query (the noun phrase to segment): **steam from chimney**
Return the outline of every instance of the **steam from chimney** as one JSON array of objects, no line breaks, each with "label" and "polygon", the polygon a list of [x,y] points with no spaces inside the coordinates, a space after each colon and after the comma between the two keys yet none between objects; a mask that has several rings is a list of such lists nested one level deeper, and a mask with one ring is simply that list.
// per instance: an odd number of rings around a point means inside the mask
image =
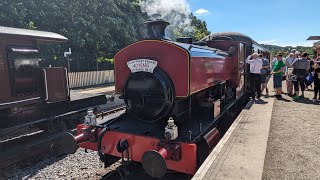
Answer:
[{"label": "steam from chimney", "polygon": [[190,16],[191,12],[189,5],[186,0],[140,0],[140,5],[142,12],[146,13],[150,18],[151,19],[163,19],[171,24],[167,29],[167,34],[171,39],[173,36],[173,29],[176,27],[183,28],[183,33],[188,33],[193,31],[193,28],[190,26],[191,20]]}]

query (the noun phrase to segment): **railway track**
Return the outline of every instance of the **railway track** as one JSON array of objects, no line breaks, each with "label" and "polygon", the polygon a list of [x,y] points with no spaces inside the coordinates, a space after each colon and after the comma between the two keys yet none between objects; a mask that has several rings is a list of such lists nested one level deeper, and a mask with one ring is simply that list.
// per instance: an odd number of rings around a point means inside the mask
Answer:
[{"label": "railway track", "polygon": [[[0,143],[0,177],[7,177],[11,175],[6,174],[6,170],[11,166],[16,165],[22,165],[27,162],[31,161],[38,158],[39,160],[46,157],[53,156],[60,156],[64,154],[64,148],[62,147],[64,130],[59,128],[57,125],[53,131],[45,131],[34,127],[32,132],[13,137],[5,138],[2,137]],[[97,115],[97,121],[101,117],[112,116],[109,118],[113,118],[114,114],[120,113],[126,111],[124,106],[113,107],[113,108],[109,110],[101,110]],[[55,116],[56,120],[52,117],[55,122],[59,122],[63,121],[63,117],[72,118],[72,115],[79,117],[80,115],[84,116],[86,111],[80,110],[78,111],[69,113],[57,116]],[[73,129],[68,131],[74,134],[76,129]]]},{"label": "railway track", "polygon": [[[59,169],[66,169],[66,170],[55,172],[49,172],[51,173],[60,174],[64,174],[68,177],[66,174],[70,173],[71,169],[68,173],[67,170],[72,165],[66,160],[70,158],[63,155],[64,153],[62,145],[62,134],[65,134],[61,132],[60,133],[52,134],[48,137],[34,142],[24,146],[20,148],[15,148],[15,152],[11,154],[13,155],[9,159],[9,154],[1,154],[1,158],[0,169],[5,171],[6,169],[10,168],[9,164],[18,164],[23,167],[24,162],[28,162],[37,157],[42,160],[47,157],[58,156],[62,156],[57,158],[59,161],[58,165],[62,164],[66,166]],[[114,180],[115,179],[153,179],[145,173],[140,163],[131,162],[128,168],[128,172],[124,171],[125,167],[118,161],[107,168],[95,168],[90,171],[94,171],[95,177],[89,176],[95,179],[97,178]],[[223,119],[221,119],[224,123],[221,124],[221,128],[227,130],[227,128],[233,121],[241,110],[240,105],[236,103],[232,103],[230,109],[222,113]],[[101,112],[97,114],[97,119],[98,123],[102,123],[101,119],[104,117],[104,119],[112,119],[124,112],[124,107],[113,108],[113,109]],[[169,171],[167,175],[162,179],[191,179],[191,176],[189,175]],[[73,170],[72,173],[79,174],[80,177],[82,173],[87,172],[86,165],[80,165],[83,167],[78,170],[76,171]],[[33,134],[39,138],[46,136],[40,132],[36,132]],[[97,158],[97,154],[93,153],[92,157],[89,158]],[[7,162],[1,160],[3,157],[7,158]],[[20,139],[19,142],[23,142],[25,140]],[[81,158],[88,158],[86,155]],[[242,103],[246,103],[245,99]],[[31,167],[28,163],[27,167]],[[4,177],[0,173],[0,177]],[[77,159],[80,157],[73,157]],[[83,149],[78,151],[84,151]],[[46,171],[45,169],[40,171]],[[124,176],[127,174],[129,176]],[[78,164],[79,162],[75,162]],[[83,166],[85,166],[84,170]],[[36,162],[32,163],[35,164]]]}]

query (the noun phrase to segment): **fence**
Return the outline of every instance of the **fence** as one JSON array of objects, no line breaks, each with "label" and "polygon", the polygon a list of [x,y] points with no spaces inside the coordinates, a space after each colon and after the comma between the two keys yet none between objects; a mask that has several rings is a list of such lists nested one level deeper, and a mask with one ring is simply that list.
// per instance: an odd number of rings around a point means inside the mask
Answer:
[{"label": "fence", "polygon": [[114,81],[114,70],[107,70],[103,71],[98,71],[80,72],[73,72],[69,73],[69,86],[70,88],[74,88],[90,86],[96,85],[109,83],[113,83]]}]

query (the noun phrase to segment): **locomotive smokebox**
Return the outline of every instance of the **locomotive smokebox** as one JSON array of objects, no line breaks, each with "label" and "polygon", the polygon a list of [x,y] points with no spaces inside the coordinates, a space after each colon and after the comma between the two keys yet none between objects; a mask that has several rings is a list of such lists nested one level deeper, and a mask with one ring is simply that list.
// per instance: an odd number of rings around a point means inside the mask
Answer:
[{"label": "locomotive smokebox", "polygon": [[167,36],[166,38],[165,30],[168,25],[170,25],[170,23],[161,19],[158,19],[154,20],[149,20],[146,22],[145,23],[147,26],[147,28],[149,39],[151,39],[162,40],[160,39],[170,40]]}]

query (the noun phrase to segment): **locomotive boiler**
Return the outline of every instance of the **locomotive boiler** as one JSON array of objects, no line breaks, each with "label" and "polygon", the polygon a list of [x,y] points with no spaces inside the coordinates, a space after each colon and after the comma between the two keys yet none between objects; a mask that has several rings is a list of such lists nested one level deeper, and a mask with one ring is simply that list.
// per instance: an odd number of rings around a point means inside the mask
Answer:
[{"label": "locomotive boiler", "polygon": [[78,135],[74,137],[67,133],[64,139],[67,152],[75,152],[78,146],[87,149],[97,150],[101,160],[107,165],[110,159],[124,157],[131,161],[141,162],[144,169],[150,176],[159,178],[165,176],[167,169],[193,175],[204,160],[220,139],[221,133],[219,122],[221,115],[228,110],[229,104],[246,95],[245,82],[245,73],[246,69],[243,63],[246,54],[244,49],[238,41],[219,41],[221,46],[226,47],[225,51],[216,48],[207,46],[207,42],[192,43],[191,38],[180,38],[178,42],[169,40],[165,35],[165,27],[170,24],[164,20],[147,21],[149,38],[132,44],[118,52],[115,57],[115,85],[116,91],[126,103],[126,112],[108,121],[102,118],[101,123],[88,123],[78,125],[77,130]]}]

